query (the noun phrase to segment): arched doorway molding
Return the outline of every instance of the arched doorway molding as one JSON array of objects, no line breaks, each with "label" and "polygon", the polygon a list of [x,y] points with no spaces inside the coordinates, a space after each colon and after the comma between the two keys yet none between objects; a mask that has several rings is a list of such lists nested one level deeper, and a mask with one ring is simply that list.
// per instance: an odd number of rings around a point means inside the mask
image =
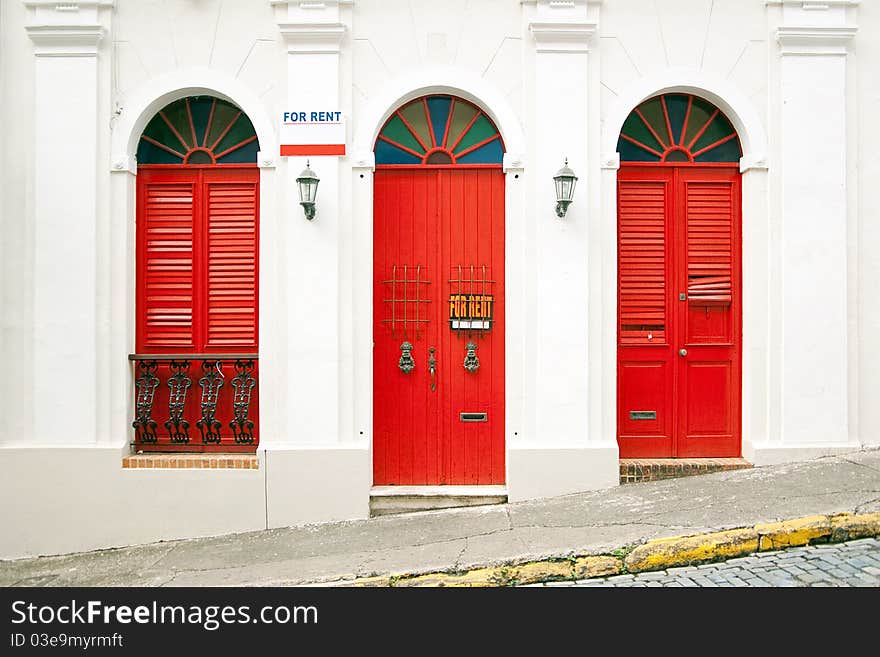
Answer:
[{"label": "arched doorway molding", "polygon": [[353,153],[355,166],[369,166],[376,138],[390,116],[400,107],[418,97],[431,94],[449,94],[460,97],[477,105],[488,115],[499,129],[505,144],[505,154],[504,169],[521,168],[526,143],[520,120],[503,94],[490,83],[468,71],[452,67],[437,67],[417,71],[390,81],[374,95],[363,110],[363,119],[355,136]]},{"label": "arched doorway molding", "polygon": [[[688,69],[669,69],[637,81],[621,90],[603,115],[600,142],[601,193],[600,250],[613,256],[602,258],[602,275],[591,295],[590,312],[601,316],[602,331],[591,334],[591,353],[615,354],[617,344],[616,324],[617,268],[616,250],[617,210],[617,171],[620,165],[617,143],[623,125],[632,110],[644,101],[659,94],[673,92],[694,94],[712,102],[722,110],[737,131],[743,150],[740,166],[742,174],[743,305],[742,386],[742,455],[749,460],[754,454],[755,445],[773,439],[772,427],[779,423],[778,412],[773,411],[774,404],[778,404],[777,384],[778,368],[769,354],[774,337],[771,333],[770,318],[772,303],[778,291],[768,284],[774,265],[772,254],[771,208],[768,203],[768,142],[763,120],[752,100],[736,85],[723,78]],[[616,361],[602,360],[601,393],[591,397],[590,412],[602,417],[601,435],[606,444],[616,443]]]},{"label": "arched doorway molding", "polygon": [[256,93],[240,81],[210,69],[189,69],[175,71],[150,81],[138,88],[128,96],[119,109],[111,140],[111,170],[136,173],[135,155],[140,137],[147,124],[159,110],[174,101],[189,96],[206,95],[217,96],[240,107],[252,122],[261,146],[257,164],[262,168],[274,166],[278,145],[275,131],[265,109],[265,105]]},{"label": "arched doorway molding", "polygon": [[[110,356],[107,365],[111,373],[108,394],[113,398],[110,422],[112,435],[127,435],[131,424],[134,376],[125,356],[134,351],[136,302],[135,267],[136,260],[135,245],[137,150],[140,138],[146,126],[159,110],[177,100],[190,96],[207,95],[225,100],[239,107],[249,118],[257,135],[261,149],[257,156],[259,171],[261,200],[259,214],[261,253],[260,287],[263,298],[273,298],[278,292],[275,277],[267,276],[281,255],[277,240],[274,175],[278,150],[277,136],[263,100],[243,82],[215,70],[199,67],[173,71],[150,80],[128,92],[117,101],[116,110],[111,118],[110,159],[109,215],[112,219],[106,240],[106,259],[98,264],[103,276],[112,283],[108,295],[108,324],[112,327]],[[285,337],[272,328],[275,324],[273,304],[267,304],[261,313],[260,345],[272,349]],[[283,412],[274,413],[269,405],[260,409],[260,424],[273,434],[273,426],[284,426]]]},{"label": "arched doorway molding", "polygon": [[740,162],[741,173],[753,168],[767,168],[767,140],[765,130],[755,107],[746,95],[728,81],[689,70],[670,70],[661,74],[640,80],[621,92],[605,117],[602,134],[603,167],[614,167],[617,141],[624,123],[630,112],[642,102],[656,95],[673,92],[690,93],[704,98],[719,107],[731,122],[738,133],[742,145],[743,155]]}]

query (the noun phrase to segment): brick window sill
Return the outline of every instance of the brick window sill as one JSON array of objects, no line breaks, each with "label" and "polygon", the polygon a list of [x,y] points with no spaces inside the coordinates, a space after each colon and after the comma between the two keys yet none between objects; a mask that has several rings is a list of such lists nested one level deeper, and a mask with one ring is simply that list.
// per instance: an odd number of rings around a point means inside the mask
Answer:
[{"label": "brick window sill", "polygon": [[254,454],[137,454],[123,457],[122,469],[209,469],[213,470],[224,469],[236,469],[259,470],[259,457]]}]

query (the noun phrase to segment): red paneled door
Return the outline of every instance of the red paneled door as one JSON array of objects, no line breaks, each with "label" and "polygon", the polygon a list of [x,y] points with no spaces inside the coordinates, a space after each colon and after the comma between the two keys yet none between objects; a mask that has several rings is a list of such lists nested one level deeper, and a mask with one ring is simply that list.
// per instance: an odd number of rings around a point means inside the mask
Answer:
[{"label": "red paneled door", "polygon": [[374,485],[484,485],[504,483],[504,178],[501,168],[435,167],[376,169],[374,193],[374,437]]},{"label": "red paneled door", "polygon": [[618,173],[618,439],[621,458],[654,457],[737,457],[741,455],[741,212],[740,175],[735,167],[687,165],[683,166],[623,166]]}]

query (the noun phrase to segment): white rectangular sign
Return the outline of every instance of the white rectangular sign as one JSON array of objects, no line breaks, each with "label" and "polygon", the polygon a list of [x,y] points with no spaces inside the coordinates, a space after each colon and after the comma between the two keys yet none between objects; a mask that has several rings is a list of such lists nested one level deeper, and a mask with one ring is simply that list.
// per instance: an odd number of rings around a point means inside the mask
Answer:
[{"label": "white rectangular sign", "polygon": [[334,110],[292,110],[283,112],[281,117],[280,156],[337,155],[345,155],[345,121],[341,112]]}]

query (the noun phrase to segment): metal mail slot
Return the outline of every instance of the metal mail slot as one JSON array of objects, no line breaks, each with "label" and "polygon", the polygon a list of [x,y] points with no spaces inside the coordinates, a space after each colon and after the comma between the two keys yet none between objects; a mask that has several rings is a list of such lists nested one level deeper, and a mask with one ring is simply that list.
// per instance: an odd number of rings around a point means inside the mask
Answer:
[{"label": "metal mail slot", "polygon": [[656,420],[656,411],[630,411],[629,416],[631,420]]},{"label": "metal mail slot", "polygon": [[461,412],[460,415],[460,421],[465,422],[487,422],[487,416],[488,414],[484,412],[480,413],[473,413]]}]

